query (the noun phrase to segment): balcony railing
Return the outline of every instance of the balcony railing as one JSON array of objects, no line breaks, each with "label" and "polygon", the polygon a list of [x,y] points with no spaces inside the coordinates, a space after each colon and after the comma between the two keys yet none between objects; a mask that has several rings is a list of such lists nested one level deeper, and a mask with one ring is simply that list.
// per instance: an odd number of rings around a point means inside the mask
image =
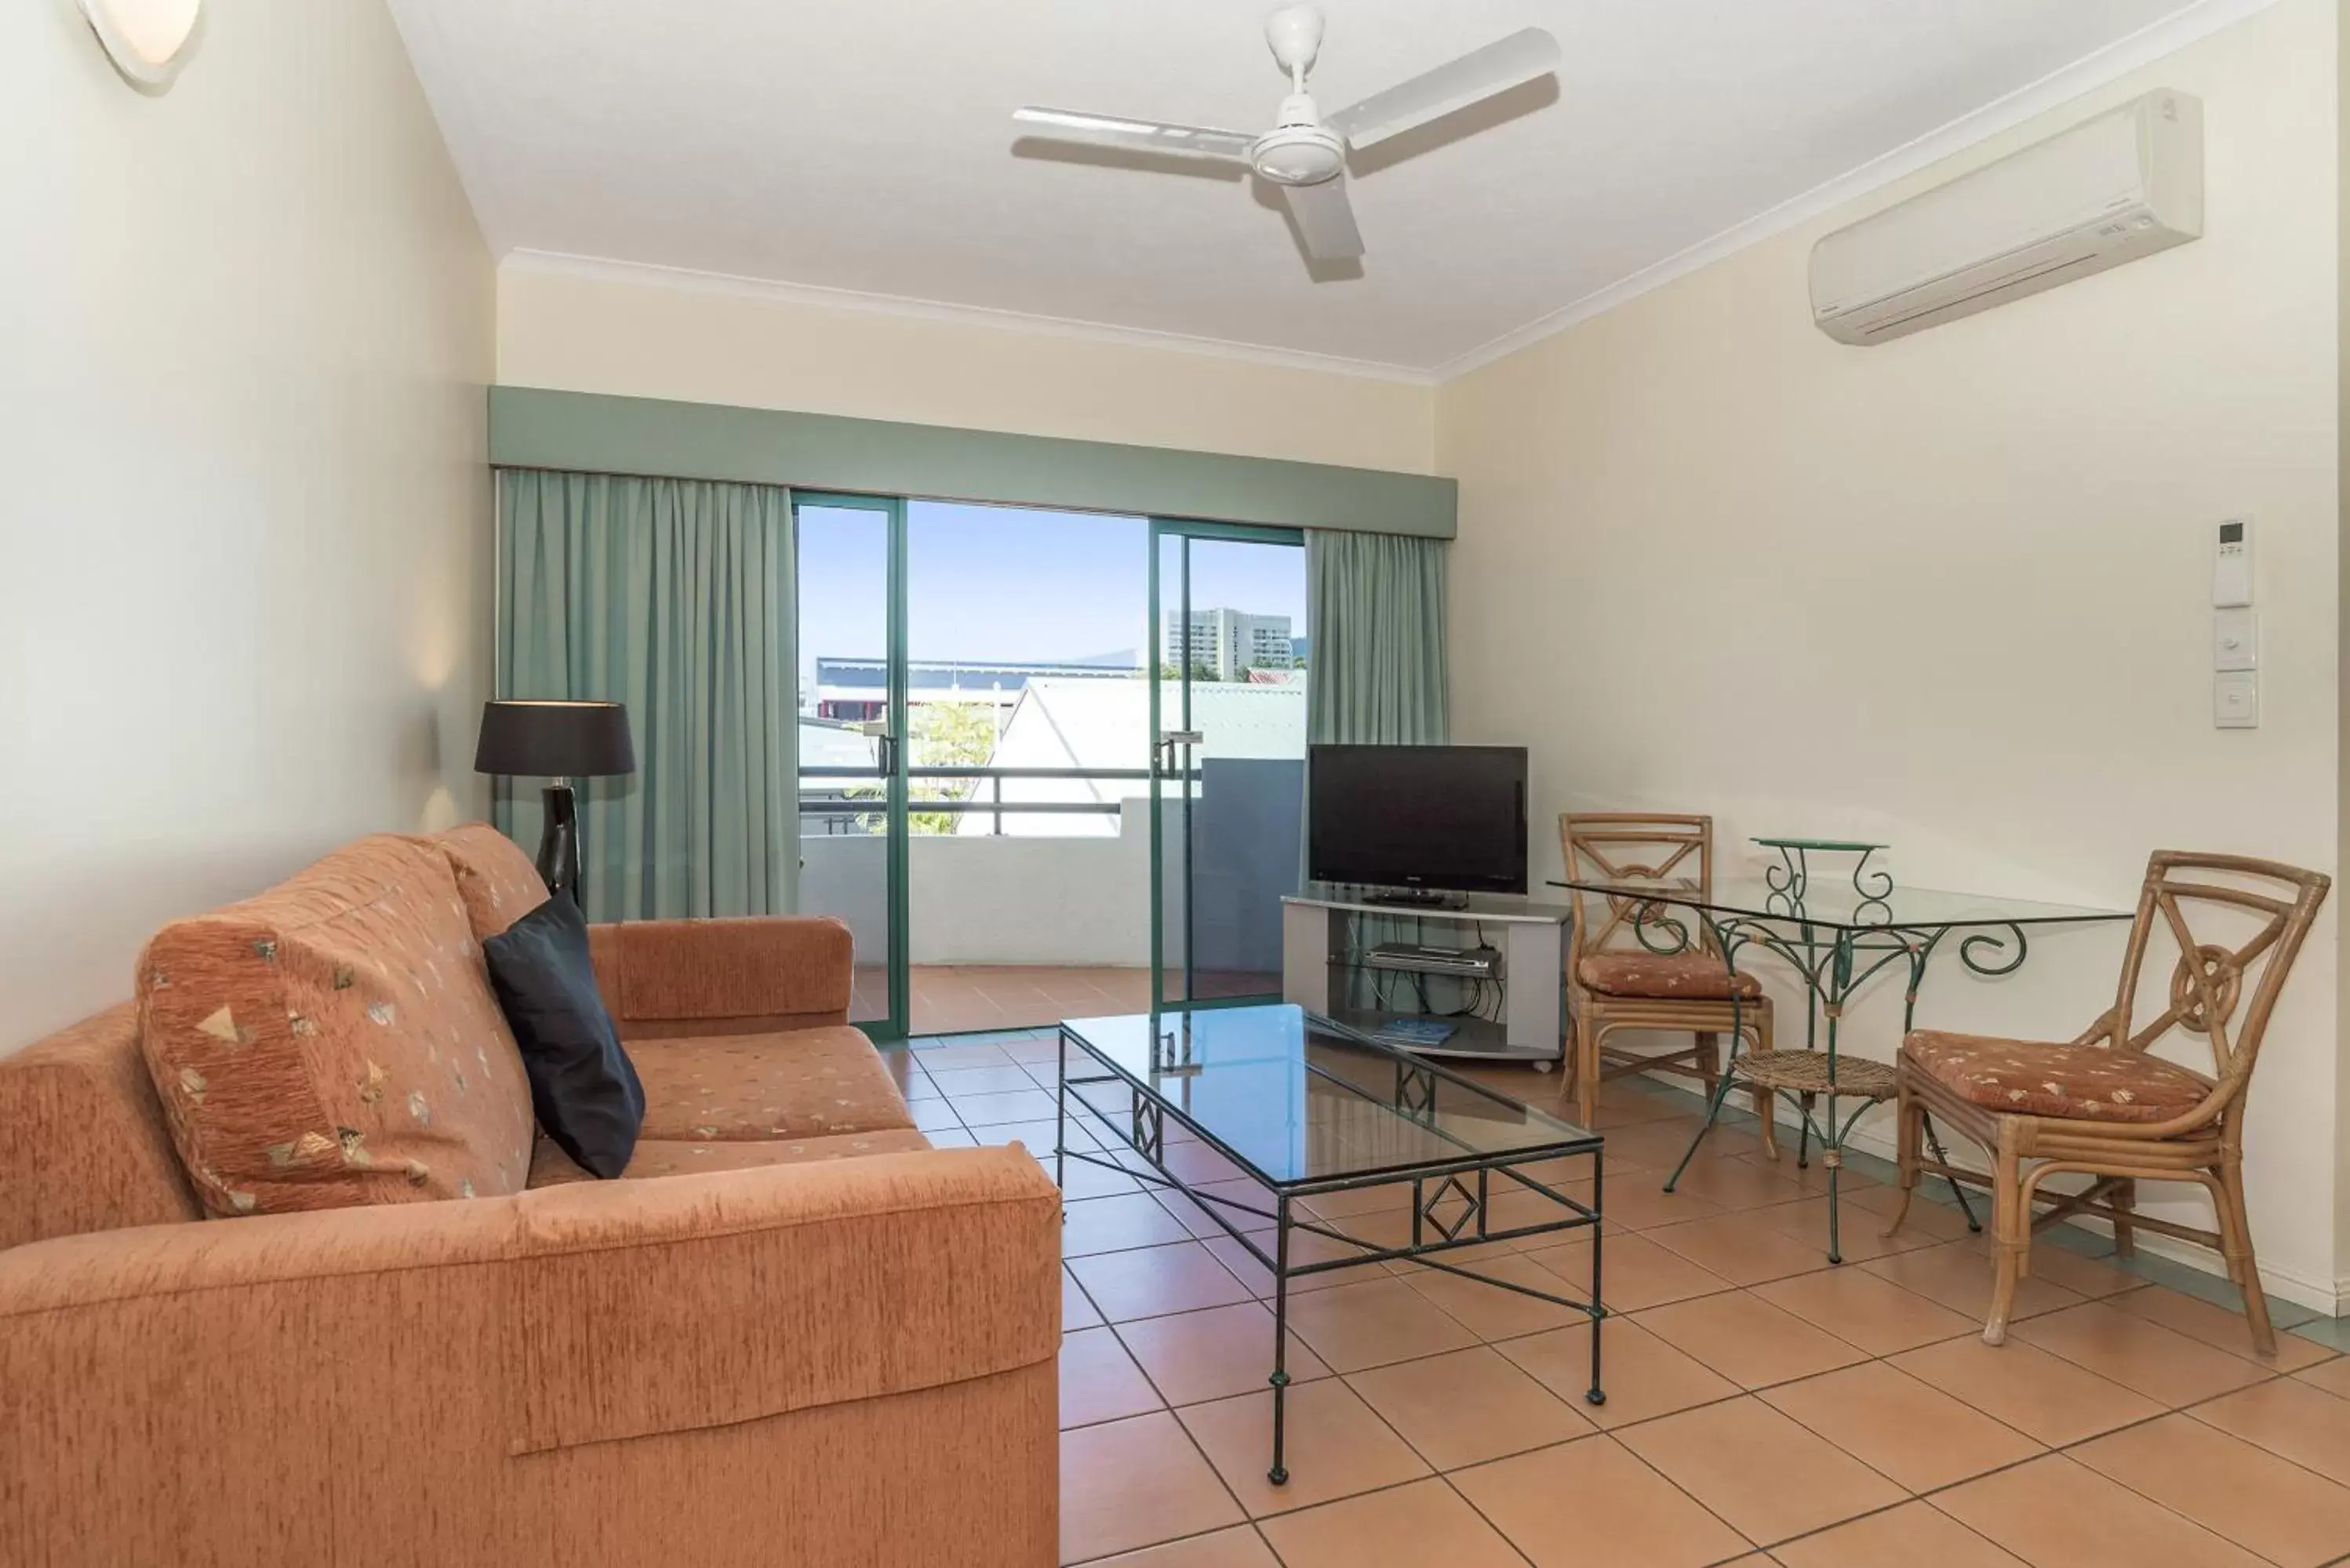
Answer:
[{"label": "balcony railing", "polygon": [[[1002,791],[1004,781],[1142,782],[1154,777],[1149,768],[1104,769],[967,765],[916,765],[906,770],[910,783],[963,781],[987,786],[984,799],[975,788],[969,795],[911,799],[909,812],[960,816],[980,813],[990,819],[990,835],[1002,836],[1005,815],[1119,815],[1123,797],[1087,801],[1005,801]],[[879,790],[888,776],[877,767],[811,766],[799,769],[801,816],[825,819],[827,834],[879,832],[879,827],[859,826],[857,819],[878,817],[882,808],[878,796],[827,792],[825,783],[858,781]],[[1184,774],[1168,774],[1196,784],[1201,774],[1196,768]]]}]

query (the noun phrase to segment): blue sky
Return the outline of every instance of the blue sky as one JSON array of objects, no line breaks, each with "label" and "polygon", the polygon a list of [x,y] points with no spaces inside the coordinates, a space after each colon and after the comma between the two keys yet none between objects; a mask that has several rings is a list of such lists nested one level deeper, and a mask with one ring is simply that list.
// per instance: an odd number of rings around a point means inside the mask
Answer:
[{"label": "blue sky", "polygon": [[[1145,519],[914,501],[908,509],[908,624],[910,657],[918,659],[1060,660],[1091,658],[1158,641],[1147,635],[1149,528]],[[799,651],[803,675],[811,675],[816,657],[879,657],[886,651],[886,543],[880,513],[810,506],[799,511]],[[1287,614],[1295,631],[1305,630],[1304,552],[1294,547],[1198,540],[1190,545],[1194,608],[1227,607],[1260,614]],[[1173,602],[1171,556],[1163,590]]]}]

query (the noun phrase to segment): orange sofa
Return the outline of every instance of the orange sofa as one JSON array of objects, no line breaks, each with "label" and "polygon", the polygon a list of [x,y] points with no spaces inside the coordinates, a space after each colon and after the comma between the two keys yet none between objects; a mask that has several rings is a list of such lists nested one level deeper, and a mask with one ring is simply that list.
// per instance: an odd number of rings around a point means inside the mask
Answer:
[{"label": "orange sofa", "polygon": [[[139,1009],[130,1002],[0,1061],[0,1563],[36,1565],[285,1562],[389,1564],[1045,1565],[1055,1562],[1059,1197],[1022,1148],[931,1149],[879,1054],[846,1023],[851,950],[845,928],[818,919],[623,924],[592,931],[598,982],[647,1085],[647,1123],[626,1179],[596,1183],[539,1138],[524,1191],[467,1199],[393,1200],[206,1220],[140,1047]],[[484,826],[427,840],[367,840],[338,852],[351,868],[426,842],[449,860],[450,881],[418,889],[414,851],[379,897],[462,898],[479,937],[524,912],[528,860]]]}]

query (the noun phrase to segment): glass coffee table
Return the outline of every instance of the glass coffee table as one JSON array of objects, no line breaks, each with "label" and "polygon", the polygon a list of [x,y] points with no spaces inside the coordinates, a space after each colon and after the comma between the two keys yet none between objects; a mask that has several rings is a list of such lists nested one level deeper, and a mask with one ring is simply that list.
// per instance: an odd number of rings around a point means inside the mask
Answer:
[{"label": "glass coffee table", "polygon": [[[1272,1482],[1283,1484],[1287,1294],[1295,1278],[1402,1259],[1586,1314],[1592,1319],[1590,1404],[1604,1404],[1600,1368],[1601,1137],[1512,1099],[1471,1079],[1285,1003],[1064,1021],[1056,1081],[1055,1180],[1074,1158],[1181,1192],[1270,1272],[1274,1282]],[[1578,1300],[1480,1273],[1445,1252],[1588,1228],[1592,1237],[1589,1299]],[[1376,1241],[1347,1234],[1348,1220],[1316,1210],[1314,1197],[1390,1185],[1410,1210],[1409,1240]],[[1186,1133],[1227,1160],[1260,1190],[1243,1199],[1176,1176],[1166,1163],[1170,1133],[1179,1143]],[[1590,1156],[1588,1200],[1571,1194],[1553,1160]],[[1495,1199],[1533,1193],[1531,1220],[1496,1223]],[[1071,1118],[1098,1136],[1105,1152],[1070,1147]],[[1326,1243],[1312,1262],[1293,1258],[1293,1239],[1300,1232]]]}]

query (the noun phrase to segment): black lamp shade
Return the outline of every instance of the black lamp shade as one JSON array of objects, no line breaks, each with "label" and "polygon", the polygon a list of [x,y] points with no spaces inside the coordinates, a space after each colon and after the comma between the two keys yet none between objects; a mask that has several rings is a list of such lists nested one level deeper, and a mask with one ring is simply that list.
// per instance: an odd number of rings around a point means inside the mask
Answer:
[{"label": "black lamp shade", "polygon": [[614,701],[491,701],[484,704],[474,765],[477,772],[494,775],[563,778],[628,774],[636,770],[626,706]]}]

